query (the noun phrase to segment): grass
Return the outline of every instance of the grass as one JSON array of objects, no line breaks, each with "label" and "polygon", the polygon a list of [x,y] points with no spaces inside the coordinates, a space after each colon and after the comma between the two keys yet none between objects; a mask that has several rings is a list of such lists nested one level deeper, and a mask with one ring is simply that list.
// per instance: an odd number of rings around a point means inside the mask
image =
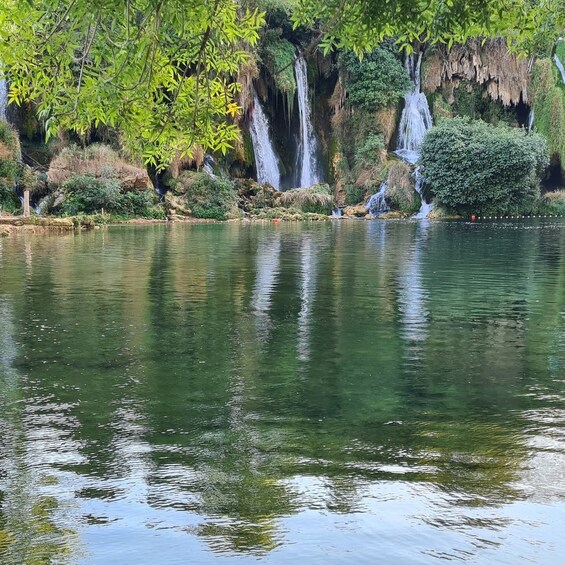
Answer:
[{"label": "grass", "polygon": [[308,213],[323,214],[329,215],[334,205],[334,200],[329,186],[324,184],[314,186],[310,188],[302,189],[294,189],[282,193],[280,199],[281,203],[284,208],[294,208],[302,212]]},{"label": "grass", "polygon": [[53,187],[59,187],[75,175],[90,175],[97,178],[118,178],[123,188],[132,183],[131,188],[142,189],[151,187],[151,182],[144,167],[130,163],[121,157],[118,153],[108,146],[101,144],[94,144],[84,149],[74,146],[70,146],[63,149],[58,156],[52,160],[48,173],[48,182]]}]

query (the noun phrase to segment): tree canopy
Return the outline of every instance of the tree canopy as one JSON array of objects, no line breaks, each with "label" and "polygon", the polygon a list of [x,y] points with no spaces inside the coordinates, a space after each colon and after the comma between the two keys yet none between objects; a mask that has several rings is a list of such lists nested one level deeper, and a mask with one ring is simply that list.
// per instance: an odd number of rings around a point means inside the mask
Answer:
[{"label": "tree canopy", "polygon": [[257,9],[247,9],[230,0],[34,0],[5,0],[0,8],[0,61],[8,71],[11,84],[10,99],[17,103],[34,101],[50,137],[63,128],[85,133],[92,125],[109,125],[123,133],[125,145],[153,164],[168,162],[175,153],[186,154],[197,144],[215,151],[225,151],[238,132],[232,119],[238,111],[234,98],[239,88],[235,78],[241,65],[248,58],[248,49],[256,43],[264,18]]},{"label": "tree canopy", "polygon": [[234,119],[239,110],[236,100],[238,89],[237,75],[259,38],[259,32],[265,21],[263,9],[274,7],[291,11],[294,25],[311,27],[323,48],[345,47],[359,53],[370,50],[386,37],[394,37],[399,44],[409,48],[413,41],[462,41],[471,36],[505,35],[514,41],[530,41],[549,20],[554,33],[563,24],[565,9],[562,0],[4,0],[0,7],[0,62],[11,83],[10,98],[15,103],[32,102],[36,105],[49,137],[66,128],[84,134],[93,126],[105,125],[120,131],[124,145],[151,164],[163,165],[176,155],[187,155],[197,145],[216,152],[225,152],[239,133]]},{"label": "tree canopy", "polygon": [[[560,0],[296,0],[294,19],[296,25],[318,26],[324,34],[321,44],[325,51],[338,47],[350,49],[360,54],[377,46],[384,38],[393,37],[409,51],[413,42],[424,42],[461,43],[470,37],[484,37],[505,36],[512,42],[517,42],[524,48],[528,48],[540,29],[545,33],[552,32],[555,39],[565,23],[565,4]],[[547,21],[552,23],[551,30],[547,26]]]}]

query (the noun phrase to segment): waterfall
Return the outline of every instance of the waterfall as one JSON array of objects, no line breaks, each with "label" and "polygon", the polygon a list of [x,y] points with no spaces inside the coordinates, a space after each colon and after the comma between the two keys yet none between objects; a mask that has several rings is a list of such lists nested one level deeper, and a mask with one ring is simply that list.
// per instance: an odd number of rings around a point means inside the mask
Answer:
[{"label": "waterfall", "polygon": [[556,55],[555,53],[554,58],[555,63],[559,70],[561,74],[564,85],[565,83],[565,68],[563,64],[559,58],[557,54]]},{"label": "waterfall", "polygon": [[7,82],[4,78],[0,78],[0,120],[6,120],[7,116],[6,114],[8,102],[8,93]]},{"label": "waterfall", "polygon": [[298,154],[299,156],[298,161],[300,173],[298,185],[301,188],[309,187],[319,183],[321,180],[318,169],[317,158],[318,145],[311,118],[311,110],[308,92],[307,67],[306,60],[302,57],[298,57],[295,62],[295,71],[297,87],[300,124],[300,142]]},{"label": "waterfall", "polygon": [[365,205],[367,209],[373,216],[377,216],[390,210],[386,202],[385,196],[388,188],[388,183],[386,181],[382,183],[378,192],[371,196],[367,203]]},{"label": "waterfall", "polygon": [[[413,54],[408,56],[406,60],[406,69],[412,79],[414,87],[405,95],[405,106],[401,117],[398,135],[397,154],[406,162],[413,165],[418,161],[420,154],[420,147],[427,130],[433,126],[432,118],[426,96],[421,91],[420,72],[423,52],[419,52],[417,61]],[[415,172],[416,190],[422,198],[422,206],[415,218],[426,217],[433,209],[433,204],[427,204],[422,195],[424,181],[417,168]]]},{"label": "waterfall", "polygon": [[229,179],[229,176],[223,168],[218,164],[213,156],[207,153],[204,158],[204,162],[202,166],[202,171],[204,172],[214,179],[218,178],[218,173],[221,179]]},{"label": "waterfall", "polygon": [[532,109],[530,111],[528,121],[528,131],[532,131],[534,126],[534,121],[535,117],[534,113],[534,109],[532,106]]},{"label": "waterfall", "polygon": [[415,184],[415,190],[419,195],[421,199],[421,207],[418,213],[413,217],[416,219],[424,219],[433,211],[434,207],[433,203],[426,203],[423,193],[424,184],[425,180],[421,174],[421,170],[420,167],[417,167],[414,172]]},{"label": "waterfall", "polygon": [[267,117],[259,101],[258,95],[254,91],[254,108],[251,116],[250,125],[250,131],[255,159],[257,174],[257,179],[259,183],[268,183],[278,190],[280,189],[280,179],[279,160],[276,154],[269,135],[269,125]]},{"label": "waterfall", "polygon": [[217,177],[214,171],[214,168],[216,165],[214,158],[210,155],[206,153],[204,160],[203,166],[202,167],[202,171],[209,175],[211,177],[215,179]]}]

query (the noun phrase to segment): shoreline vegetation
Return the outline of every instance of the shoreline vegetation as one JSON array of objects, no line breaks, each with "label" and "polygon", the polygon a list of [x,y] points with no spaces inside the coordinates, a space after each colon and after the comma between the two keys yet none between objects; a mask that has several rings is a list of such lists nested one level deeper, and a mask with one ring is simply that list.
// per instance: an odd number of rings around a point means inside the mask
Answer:
[{"label": "shoreline vegetation", "polygon": [[[21,234],[61,234],[98,229],[102,227],[119,226],[137,226],[183,224],[214,224],[239,223],[270,224],[274,223],[346,221],[410,221],[411,215],[399,212],[387,212],[375,218],[369,214],[363,217],[353,215],[337,217],[318,214],[287,215],[286,217],[251,217],[233,218],[224,220],[187,217],[170,217],[163,219],[135,218],[118,218],[105,214],[84,215],[64,218],[52,216],[46,217],[0,216],[0,238]],[[431,214],[427,219],[434,221],[455,221],[508,220],[557,218],[563,218],[565,214],[557,214],[545,213],[526,215],[500,215],[480,216],[474,215],[467,217],[439,210]]]},{"label": "shoreline vegetation", "polygon": [[[105,16],[92,28],[100,31],[88,39],[78,78],[74,64],[77,56],[38,54],[32,74],[24,77],[12,50],[0,51],[0,217],[16,217],[0,222],[1,226],[59,230],[84,229],[110,223],[147,223],[173,221],[324,221],[331,218],[400,219],[406,218],[463,219],[486,217],[554,216],[565,214],[565,98],[565,43],[560,23],[542,11],[552,32],[530,38],[521,46],[504,40],[504,34],[451,37],[448,44],[419,40],[419,33],[404,44],[394,32],[361,46],[316,43],[324,34],[313,20],[301,20],[292,2],[258,2],[231,42],[248,44],[222,72],[223,103],[213,97],[218,107],[192,107],[193,89],[219,77],[199,75],[187,61],[178,62],[168,34],[151,40],[163,41],[174,61],[171,77],[181,73],[177,92],[170,93],[163,85],[152,84],[152,120],[144,107],[128,121],[119,113],[122,89],[101,101],[97,90],[108,83],[93,54],[106,47]],[[44,73],[54,65],[67,65],[69,83],[63,92],[68,108],[32,79],[58,79]],[[38,30],[19,20],[11,25],[27,31],[11,49],[35,48]],[[67,21],[76,23],[75,33],[82,33],[82,12],[71,2]],[[64,37],[53,13],[36,24]],[[152,65],[145,65],[126,80],[124,92]],[[231,3],[226,3],[225,23],[238,18]],[[502,27],[510,34],[520,24],[509,22]],[[203,55],[214,58],[226,56],[213,50]],[[119,34],[120,25],[107,28]]]}]

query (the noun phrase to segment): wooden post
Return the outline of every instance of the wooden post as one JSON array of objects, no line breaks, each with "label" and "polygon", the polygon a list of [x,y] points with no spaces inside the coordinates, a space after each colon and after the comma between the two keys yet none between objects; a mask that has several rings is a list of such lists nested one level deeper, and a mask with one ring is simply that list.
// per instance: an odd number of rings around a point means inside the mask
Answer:
[{"label": "wooden post", "polygon": [[25,190],[24,193],[23,212],[23,216],[27,218],[28,217],[30,217],[30,194],[29,190]]}]

